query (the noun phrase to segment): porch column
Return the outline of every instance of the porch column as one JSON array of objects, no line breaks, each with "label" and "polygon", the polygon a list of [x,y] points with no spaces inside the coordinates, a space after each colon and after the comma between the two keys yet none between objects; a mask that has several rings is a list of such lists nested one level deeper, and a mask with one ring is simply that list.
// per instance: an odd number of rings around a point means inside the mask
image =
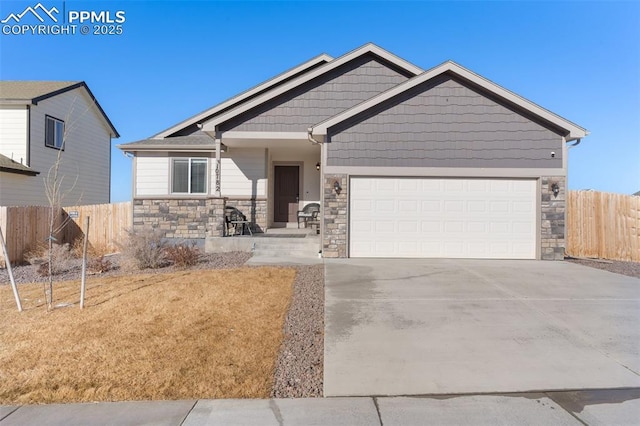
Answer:
[{"label": "porch column", "polygon": [[215,140],[216,163],[215,172],[215,190],[214,194],[216,198],[221,196],[221,141],[219,137],[216,137]]}]

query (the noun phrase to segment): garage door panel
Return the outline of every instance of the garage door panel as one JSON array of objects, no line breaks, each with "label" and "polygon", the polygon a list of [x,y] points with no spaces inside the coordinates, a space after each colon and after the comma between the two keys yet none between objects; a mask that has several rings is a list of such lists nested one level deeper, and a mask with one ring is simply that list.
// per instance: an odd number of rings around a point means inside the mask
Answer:
[{"label": "garage door panel", "polygon": [[398,178],[352,178],[350,188],[350,256],[355,257],[430,257],[479,258],[509,258],[528,259],[535,258],[536,240],[536,184],[534,180],[466,179]]},{"label": "garage door panel", "polygon": [[412,221],[402,220],[404,221],[398,221],[398,231],[401,233],[417,233],[419,229],[419,222],[414,220]]},{"label": "garage door panel", "polygon": [[392,234],[394,231],[395,226],[395,222],[386,220],[379,220],[374,222],[374,226],[375,232]]},{"label": "garage door panel", "polygon": [[450,192],[459,192],[463,191],[464,187],[464,181],[455,179],[449,179],[451,180],[446,180],[444,186],[445,191]]},{"label": "garage door panel", "polygon": [[424,200],[420,203],[421,211],[423,214],[429,212],[440,212],[441,210],[441,202],[438,200]]},{"label": "garage door panel", "polygon": [[408,213],[419,213],[418,205],[418,201],[414,199],[410,200],[402,200],[402,199],[398,201],[398,208],[401,212]]},{"label": "garage door panel", "polygon": [[493,213],[497,214],[502,213],[508,213],[509,211],[509,202],[507,201],[489,201],[489,210]]},{"label": "garage door panel", "polygon": [[350,205],[351,209],[354,212],[365,211],[371,211],[373,208],[373,200],[366,200],[361,199],[357,200],[353,200]]},{"label": "garage door panel", "polygon": [[397,188],[400,193],[408,193],[411,195],[417,191],[421,190],[420,185],[419,181],[413,180],[406,180],[406,179],[398,182],[398,186]]}]

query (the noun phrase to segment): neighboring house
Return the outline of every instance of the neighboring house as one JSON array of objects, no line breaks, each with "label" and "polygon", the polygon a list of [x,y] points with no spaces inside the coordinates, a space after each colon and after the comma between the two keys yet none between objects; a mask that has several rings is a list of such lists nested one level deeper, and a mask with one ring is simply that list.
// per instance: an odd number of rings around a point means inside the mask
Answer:
[{"label": "neighboring house", "polygon": [[44,183],[59,154],[61,159],[58,175],[63,178],[61,190],[65,195],[62,201],[63,206],[110,203],[110,168],[111,138],[119,137],[117,131],[84,82],[38,81],[0,81],[0,206],[48,205]]},{"label": "neighboring house", "polygon": [[416,257],[562,259],[564,251],[567,143],[585,137],[588,131],[450,61],[426,71],[370,43],[338,58],[322,55],[143,141],[118,146],[134,156],[134,227],[153,227],[163,230],[167,238],[198,238],[221,236],[225,204],[241,209],[260,230],[296,223],[296,212],[308,203],[321,204],[322,251],[324,257]]}]

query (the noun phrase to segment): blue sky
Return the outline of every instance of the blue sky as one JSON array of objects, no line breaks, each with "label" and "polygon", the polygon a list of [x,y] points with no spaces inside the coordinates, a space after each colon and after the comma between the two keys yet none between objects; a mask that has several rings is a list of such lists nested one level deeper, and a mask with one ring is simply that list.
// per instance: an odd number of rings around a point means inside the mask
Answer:
[{"label": "blue sky", "polygon": [[[450,59],[588,129],[591,134],[569,154],[569,185],[571,189],[590,189],[629,194],[640,190],[640,2],[303,2],[113,1],[106,2],[41,0],[44,6],[68,10],[125,11],[122,35],[60,35],[56,36],[0,35],[0,79],[85,80],[121,134],[112,144],[112,202],[123,201],[131,198],[131,162],[114,145],[145,138],[323,52],[336,57],[370,41],[425,69]],[[38,2],[0,1],[1,19]]]}]

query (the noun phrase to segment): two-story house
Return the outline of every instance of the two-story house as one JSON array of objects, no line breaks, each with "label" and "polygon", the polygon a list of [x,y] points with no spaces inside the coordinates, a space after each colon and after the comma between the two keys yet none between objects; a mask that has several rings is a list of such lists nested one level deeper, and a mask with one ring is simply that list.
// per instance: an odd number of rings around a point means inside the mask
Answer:
[{"label": "two-story house", "polygon": [[119,134],[85,82],[70,81],[0,81],[0,206],[48,205],[45,189],[45,181],[53,165],[59,160],[58,175],[62,180],[63,206],[108,203],[110,199],[111,138],[118,138]]}]

